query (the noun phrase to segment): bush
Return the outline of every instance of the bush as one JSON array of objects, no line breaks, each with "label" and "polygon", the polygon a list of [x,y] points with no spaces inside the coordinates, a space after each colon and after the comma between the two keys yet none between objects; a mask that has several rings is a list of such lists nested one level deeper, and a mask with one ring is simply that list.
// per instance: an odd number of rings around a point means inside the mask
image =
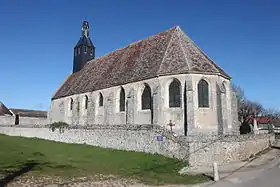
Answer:
[{"label": "bush", "polygon": [[241,125],[239,131],[240,129],[240,134],[246,134],[251,133],[251,128],[249,124],[243,124]]},{"label": "bush", "polygon": [[69,124],[68,124],[64,122],[55,122],[51,124],[50,123],[49,127],[52,131],[53,132],[56,130],[54,129],[59,129],[60,134],[61,133],[64,132],[65,129],[69,129]]}]

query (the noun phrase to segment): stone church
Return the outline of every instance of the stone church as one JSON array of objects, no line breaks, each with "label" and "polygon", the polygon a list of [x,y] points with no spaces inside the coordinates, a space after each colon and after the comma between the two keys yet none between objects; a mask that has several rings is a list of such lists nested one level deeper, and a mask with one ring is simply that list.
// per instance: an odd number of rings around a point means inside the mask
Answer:
[{"label": "stone church", "polygon": [[95,47],[90,38],[89,23],[84,20],[80,39],[74,48],[73,71],[52,97],[51,108],[49,115],[50,122],[63,121],[69,124],[81,126],[99,124],[107,125],[140,124],[158,124],[165,128],[171,128],[166,124],[173,123],[173,132],[179,135],[216,134],[238,134],[239,127],[237,113],[237,101],[235,93],[231,90],[231,77],[212,60],[189,38],[179,26],[174,27],[123,47],[98,58],[95,58]]}]

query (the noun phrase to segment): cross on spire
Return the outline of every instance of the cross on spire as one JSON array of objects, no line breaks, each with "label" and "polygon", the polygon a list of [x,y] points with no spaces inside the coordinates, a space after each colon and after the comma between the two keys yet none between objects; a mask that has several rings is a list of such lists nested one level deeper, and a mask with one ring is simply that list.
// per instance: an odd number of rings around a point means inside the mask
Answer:
[{"label": "cross on spire", "polygon": [[82,37],[85,36],[85,37],[89,37],[89,23],[86,21],[84,21],[82,27]]}]

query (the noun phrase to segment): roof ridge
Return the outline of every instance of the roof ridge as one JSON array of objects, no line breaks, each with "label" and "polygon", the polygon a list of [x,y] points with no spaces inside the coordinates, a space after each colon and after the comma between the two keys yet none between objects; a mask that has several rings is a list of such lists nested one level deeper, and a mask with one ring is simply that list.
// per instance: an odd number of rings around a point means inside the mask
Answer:
[{"label": "roof ridge", "polygon": [[219,70],[219,73],[223,73],[227,75],[230,80],[231,78],[232,77],[227,74],[229,73],[226,73],[223,69],[222,70],[218,64],[217,66],[217,63],[209,57],[206,53],[207,52],[202,51],[202,49],[201,49],[192,41],[196,48],[210,61],[215,67],[215,68]]},{"label": "roof ridge", "polygon": [[4,103],[0,101],[0,105],[5,106],[6,107]]},{"label": "roof ridge", "polygon": [[162,59],[161,61],[158,69],[156,75],[158,75],[161,70],[162,65],[164,61],[166,58],[168,49],[169,49],[171,43],[174,36],[174,32],[175,32],[178,26],[176,26],[172,28],[175,28],[173,32],[172,32],[167,46]]},{"label": "roof ridge", "polygon": [[210,62],[219,72],[216,73],[224,74],[230,79],[232,78],[221,68],[206,54],[207,53],[203,51],[189,36],[183,31],[182,31],[180,27],[179,28],[180,30],[185,37],[187,37],[187,38],[192,44],[203,56],[207,58]]},{"label": "roof ridge", "polygon": [[179,41],[180,47],[183,52],[183,54],[184,56],[189,70],[191,70],[191,68],[189,62],[189,61],[186,55],[186,51],[184,49],[182,45],[182,43],[178,34],[178,32],[181,32],[186,35],[181,29],[178,25],[177,29],[177,33],[176,33],[179,39]]},{"label": "roof ridge", "polygon": [[123,47],[116,49],[113,51],[107,53],[102,56],[99,57],[91,60],[87,62],[90,63],[91,63],[99,59],[107,56],[113,53],[124,49],[128,47],[133,46],[143,41],[153,38],[162,33],[169,32],[176,28],[177,27],[179,26],[174,26],[170,28],[160,32],[158,32],[155,34],[151,35],[147,37],[136,41],[128,44]]}]

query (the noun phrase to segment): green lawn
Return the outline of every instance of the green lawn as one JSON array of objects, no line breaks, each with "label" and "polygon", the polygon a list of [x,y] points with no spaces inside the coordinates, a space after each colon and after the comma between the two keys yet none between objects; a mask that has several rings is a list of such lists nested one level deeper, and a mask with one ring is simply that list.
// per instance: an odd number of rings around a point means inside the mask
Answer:
[{"label": "green lawn", "polygon": [[60,143],[44,140],[32,138],[12,137],[0,134],[0,142],[1,146],[0,157],[0,172],[12,172],[22,168],[24,164],[32,162],[40,163],[27,173],[30,175],[47,175],[70,176],[87,176],[97,174],[110,174],[126,178],[137,179],[141,182],[151,184],[192,184],[208,180],[205,176],[181,176],[177,174],[179,170],[186,165],[186,164],[178,160],[169,158],[163,156],[127,151],[121,151],[110,149],[101,148],[84,145]]}]

